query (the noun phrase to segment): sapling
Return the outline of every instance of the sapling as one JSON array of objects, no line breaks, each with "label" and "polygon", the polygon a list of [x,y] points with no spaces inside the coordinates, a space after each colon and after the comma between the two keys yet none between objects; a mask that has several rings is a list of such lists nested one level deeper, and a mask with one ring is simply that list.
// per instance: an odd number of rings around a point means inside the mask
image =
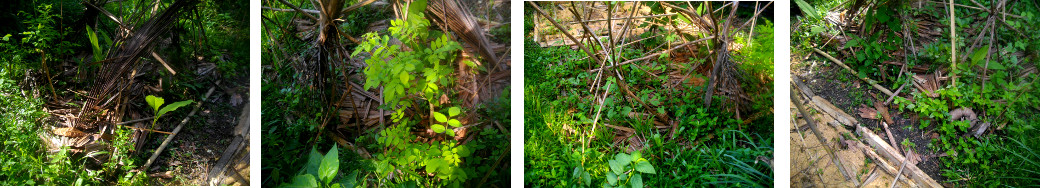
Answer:
[{"label": "sapling", "polygon": [[160,97],[156,97],[152,95],[146,96],[146,101],[152,108],[155,113],[152,120],[152,128],[154,131],[157,120],[163,115],[167,113],[175,110],[181,107],[191,104],[193,100],[180,101],[167,105],[161,109],[160,108],[164,103],[164,99]]}]

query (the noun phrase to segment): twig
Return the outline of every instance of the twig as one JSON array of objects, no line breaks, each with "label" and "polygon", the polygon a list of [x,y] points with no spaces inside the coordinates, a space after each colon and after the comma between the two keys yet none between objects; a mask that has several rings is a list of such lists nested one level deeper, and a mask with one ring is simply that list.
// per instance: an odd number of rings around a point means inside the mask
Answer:
[{"label": "twig", "polygon": [[[896,182],[900,179],[901,175],[901,174],[905,168],[907,163],[907,159],[909,158],[905,158],[901,165],[900,169],[896,174],[894,180],[889,184],[891,184],[891,188],[894,188],[896,184]],[[910,152],[909,151],[908,149],[906,153]]]},{"label": "twig", "polygon": [[555,27],[567,36],[571,40],[581,49],[587,53],[589,57],[594,58],[597,62],[602,61],[599,57],[595,55],[595,53],[588,49],[582,44],[572,35],[568,32],[554,20],[550,17],[536,4],[533,2],[529,1],[527,2],[535,8],[536,12],[544,17]]},{"label": "twig", "polygon": [[628,64],[644,60],[658,56],[663,53],[667,53],[673,50],[675,50],[686,46],[687,45],[698,43],[709,39],[713,39],[716,37],[714,36],[710,36],[708,37],[689,42],[685,44],[679,45],[670,49],[645,56],[640,58],[629,60],[624,62],[609,66],[599,69],[595,69],[587,71],[588,72],[595,72],[599,71],[603,69],[607,69],[622,65]]},{"label": "twig", "polygon": [[[190,118],[196,114],[199,108],[210,96],[216,88],[216,86],[212,86],[208,91],[201,101],[198,101],[194,108],[179,124],[174,130],[171,135],[166,138],[159,147],[155,151],[147,161],[140,170],[146,172],[150,165],[154,163],[157,158],[173,139],[182,129],[185,124],[190,120]],[[216,84],[220,84],[219,80]],[[279,1],[285,1],[281,0]]]},{"label": "twig", "polygon": [[[854,75],[858,75],[857,71],[854,70],[849,67],[840,61],[820,50],[815,48],[813,48],[814,51],[823,56],[827,58],[836,64],[849,71]],[[895,94],[894,93],[887,89],[877,84],[877,81],[875,81],[869,78],[855,76],[866,82],[870,84],[874,87],[887,95],[891,96]]]}]

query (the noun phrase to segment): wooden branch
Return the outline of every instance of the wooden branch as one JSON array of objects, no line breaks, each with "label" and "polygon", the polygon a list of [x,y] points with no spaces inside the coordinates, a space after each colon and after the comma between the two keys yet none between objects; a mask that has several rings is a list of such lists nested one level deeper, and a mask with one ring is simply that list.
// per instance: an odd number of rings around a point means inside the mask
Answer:
[{"label": "wooden branch", "polygon": [[577,45],[581,49],[586,52],[589,57],[592,58],[598,62],[602,60],[593,52],[587,48],[582,44],[572,35],[568,32],[554,20],[550,17],[534,2],[529,1],[527,2],[535,8],[536,12],[544,17],[555,27],[563,33]]},{"label": "wooden branch", "polygon": [[704,38],[700,39],[680,45],[667,50],[648,55],[640,58],[629,60],[624,62],[598,69],[593,69],[586,72],[595,72],[600,71],[603,69],[607,69],[622,65],[629,64],[635,62],[641,61],[655,57],[660,56],[660,54],[669,52],[686,46],[692,44],[697,43],[711,39],[715,38],[715,36],[711,36]]},{"label": "wooden branch", "polygon": [[[196,114],[199,108],[210,96],[216,88],[216,86],[212,86],[208,91],[201,101],[197,101],[197,103],[194,108],[179,124],[174,130],[171,135],[166,138],[159,147],[155,151],[147,161],[140,169],[141,171],[146,172],[150,166],[154,163],[157,158],[173,139],[182,129],[185,124],[190,120],[190,118]],[[216,82],[219,86],[220,81]],[[279,1],[285,1],[281,0]]]}]

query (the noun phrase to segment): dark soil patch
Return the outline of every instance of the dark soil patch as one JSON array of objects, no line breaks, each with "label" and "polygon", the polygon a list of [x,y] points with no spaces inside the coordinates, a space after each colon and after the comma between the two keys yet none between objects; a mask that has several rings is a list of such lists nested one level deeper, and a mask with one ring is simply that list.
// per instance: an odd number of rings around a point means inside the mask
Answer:
[{"label": "dark soil patch", "polygon": [[[869,84],[864,83],[843,68],[828,63],[815,65],[818,67],[802,66],[795,69],[793,79],[800,79],[817,95],[829,101],[837,107],[858,119],[863,125],[872,130],[887,141],[887,135],[881,121],[859,117],[856,110],[861,104],[872,106],[872,102],[877,101],[871,97],[871,93],[881,98],[888,98],[885,94],[872,88]],[[915,115],[901,113],[896,105],[888,105],[889,111],[895,124],[889,125],[889,129],[896,142],[902,142],[905,138],[915,146],[912,150],[921,156],[921,161],[916,166],[938,182],[943,182],[947,179],[941,175],[941,158],[933,156],[943,152],[931,150],[928,146],[932,141],[931,135],[934,131],[935,126],[931,125],[923,130],[919,128],[920,122]],[[888,143],[892,145],[904,150],[902,143]],[[808,74],[813,68],[812,74]]]},{"label": "dark soil patch", "polygon": [[[248,78],[245,74],[232,79],[224,79],[206,102],[199,109],[197,113],[182,129],[149,170],[147,174],[168,173],[171,178],[159,177],[153,177],[154,185],[208,185],[208,172],[217,162],[234,137],[234,130],[240,121],[248,121],[248,119],[238,119],[246,103],[245,102],[232,106],[232,98],[240,97],[248,100]],[[175,127],[194,106],[193,104],[190,108],[184,108],[185,115],[173,116],[159,120],[169,127],[165,130],[173,130]],[[154,133],[145,148],[150,148],[148,154],[142,156],[148,158],[166,137],[155,137]],[[214,86],[211,82],[206,86]]]}]

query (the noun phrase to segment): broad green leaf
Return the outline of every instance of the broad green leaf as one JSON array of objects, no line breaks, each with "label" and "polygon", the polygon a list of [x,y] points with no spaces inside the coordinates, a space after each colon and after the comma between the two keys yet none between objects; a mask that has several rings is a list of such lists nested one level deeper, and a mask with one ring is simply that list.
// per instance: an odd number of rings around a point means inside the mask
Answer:
[{"label": "broad green leaf", "polygon": [[186,100],[188,101],[182,101],[173,103],[168,105],[164,107],[160,110],[159,111],[156,117],[156,120],[159,116],[160,117],[167,113],[175,110],[179,108],[187,105],[192,103],[194,101],[190,100]]},{"label": "broad green leaf", "polygon": [[617,184],[617,175],[616,175],[612,172],[607,172],[607,177],[608,183],[612,186],[618,185]]},{"label": "broad green leaf", "polygon": [[634,162],[639,161],[637,160],[642,159],[641,153],[638,151],[634,152],[633,153],[631,156],[631,161]]},{"label": "broad green leaf", "polygon": [[461,126],[461,123],[456,119],[451,119],[446,123],[449,125],[453,127],[457,127]]},{"label": "broad green leaf", "polygon": [[445,129],[445,127],[443,125],[439,124],[435,124],[431,125],[431,128],[434,132],[439,133],[443,133]]},{"label": "broad green leaf", "polygon": [[794,0],[794,1],[797,5],[805,14],[805,15],[809,15],[811,17],[817,17],[818,12],[817,11],[814,7],[808,4],[808,3],[803,0]]},{"label": "broad green leaf", "polygon": [[572,177],[580,177],[583,170],[582,166],[576,166],[573,171],[572,173]]},{"label": "broad green leaf", "polygon": [[631,156],[627,154],[623,153],[617,153],[619,154],[615,155],[615,160],[622,164],[622,167],[627,166],[624,164],[627,164],[631,162],[632,160]]},{"label": "broad green leaf", "polygon": [[608,160],[608,164],[610,169],[615,173],[617,174],[621,174],[623,170],[622,167],[622,166],[618,161],[614,160]]},{"label": "broad green leaf", "polygon": [[656,174],[654,167],[647,161],[645,160],[640,160],[640,161],[636,163],[635,168],[638,171],[644,173],[652,174]]},{"label": "broad green leaf", "polygon": [[355,170],[344,178],[343,177],[340,181],[340,185],[344,188],[352,188],[357,187],[357,181],[356,181],[358,173],[360,173],[356,170]]},{"label": "broad green leaf", "polygon": [[444,132],[448,133],[446,134],[452,137],[456,136],[455,135],[455,133],[453,129],[446,129],[446,131]]},{"label": "broad green leaf", "polygon": [[452,107],[448,109],[449,116],[453,117],[459,115],[461,112],[461,108],[457,107]]},{"label": "broad green leaf", "polygon": [[995,61],[991,61],[988,66],[989,69],[992,70],[1004,70],[1007,68],[1000,63],[1001,62]]},{"label": "broad green leaf", "polygon": [[88,38],[91,44],[93,52],[94,60],[96,62],[103,60],[103,57],[101,48],[100,48],[96,33],[94,32],[92,28],[88,25],[86,29],[87,30]]},{"label": "broad green leaf", "polygon": [[338,172],[339,163],[338,156],[338,149],[334,145],[330,150],[325,156],[321,163],[319,170],[319,174],[320,178],[325,184],[329,184],[334,177],[335,177]]},{"label": "broad green leaf", "polygon": [[152,95],[148,95],[147,97],[146,95],[146,102],[153,108],[153,112],[158,112],[161,105],[164,104],[164,99],[159,97],[156,97]]},{"label": "broad green leaf", "polygon": [[432,112],[433,117],[439,122],[447,122],[447,118],[444,114],[437,112]]},{"label": "broad green leaf", "polygon": [[292,184],[286,185],[283,184],[284,187],[295,188],[311,188],[318,187],[318,184],[315,178],[310,174],[306,174],[302,175],[299,175],[293,178]]},{"label": "broad green leaf", "polygon": [[984,60],[989,51],[989,45],[988,45],[979,49],[972,53],[970,57],[971,57],[972,65],[977,65]]},{"label": "broad green leaf", "polygon": [[640,188],[644,187],[643,184],[641,175],[639,173],[635,173],[632,177],[630,181],[630,183],[631,187],[636,188]]},{"label": "broad green leaf", "polygon": [[583,177],[582,175],[584,182],[584,184],[587,185],[591,185],[591,178],[589,173],[587,172],[583,172]]},{"label": "broad green leaf", "polygon": [[308,162],[305,165],[304,172],[307,174],[318,175],[319,170],[321,162],[322,162],[323,155],[317,152],[316,148],[312,147],[312,149],[310,153],[308,158]]}]

